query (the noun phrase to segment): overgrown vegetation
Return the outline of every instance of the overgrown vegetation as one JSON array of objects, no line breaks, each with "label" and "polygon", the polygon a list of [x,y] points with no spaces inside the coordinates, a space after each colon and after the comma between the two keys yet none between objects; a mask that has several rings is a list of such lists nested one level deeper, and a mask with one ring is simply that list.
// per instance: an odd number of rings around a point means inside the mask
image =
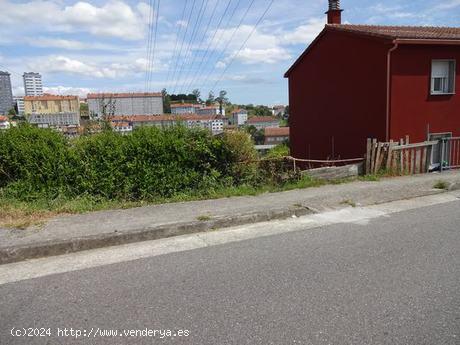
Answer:
[{"label": "overgrown vegetation", "polygon": [[446,181],[440,180],[441,181],[437,181],[433,187],[435,189],[447,190],[449,189],[449,185]]},{"label": "overgrown vegetation", "polygon": [[0,226],[10,225],[25,227],[47,217],[62,213],[77,213],[102,209],[132,207],[152,203],[193,200],[241,195],[254,195],[259,193],[312,186],[320,183],[308,178],[302,179],[298,173],[281,161],[259,160],[249,135],[244,132],[230,132],[220,136],[212,136],[208,131],[197,129],[191,130],[180,126],[164,129],[145,127],[135,130],[131,135],[123,136],[108,130],[89,136],[85,136],[69,141],[56,131],[36,128],[25,124],[0,133]]}]

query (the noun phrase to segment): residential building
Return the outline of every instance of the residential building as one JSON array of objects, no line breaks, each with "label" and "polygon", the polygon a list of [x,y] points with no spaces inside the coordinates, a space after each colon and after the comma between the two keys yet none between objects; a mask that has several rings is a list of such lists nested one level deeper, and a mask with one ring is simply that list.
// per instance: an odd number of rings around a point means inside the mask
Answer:
[{"label": "residential building", "polygon": [[95,93],[87,95],[87,102],[90,116],[96,117],[109,116],[149,115],[158,115],[163,113],[163,97],[161,93]]},{"label": "residential building", "polygon": [[41,96],[24,96],[24,109],[27,119],[30,123],[42,128],[57,127],[80,126],[80,104],[78,96],[66,96],[45,94]]},{"label": "residential building", "polygon": [[272,114],[275,116],[281,117],[284,116],[286,108],[286,106],[282,105],[274,105],[272,109]]},{"label": "residential building", "polygon": [[243,126],[247,123],[248,119],[248,114],[247,110],[243,109],[238,109],[232,112],[231,124],[238,126]]},{"label": "residential building", "polygon": [[6,114],[14,107],[14,103],[13,99],[11,82],[10,75],[10,73],[2,71],[0,71],[0,114]]},{"label": "residential building", "polygon": [[198,109],[202,108],[202,106],[198,104],[182,103],[178,103],[180,104],[171,104],[171,113],[174,114],[196,114]]},{"label": "residential building", "polygon": [[218,106],[211,106],[207,107],[195,108],[195,110],[196,114],[201,115],[221,115],[225,116],[225,109],[222,109],[222,114],[220,114],[220,110]]},{"label": "residential building", "polygon": [[13,98],[16,108],[17,114],[22,116],[25,114],[24,101],[24,97],[22,96],[14,96]]},{"label": "residential building", "polygon": [[[169,127],[178,124],[182,124],[189,128],[204,128],[210,130],[214,135],[223,132],[224,126],[223,118],[219,115],[205,116],[207,115],[185,114],[179,115],[157,115],[147,116],[143,115],[125,116],[117,116],[111,117],[111,121],[114,128],[123,124],[127,124],[134,129],[143,126],[155,126],[163,128]],[[126,125],[121,127],[127,127]]]},{"label": "residential building", "polygon": [[133,131],[133,127],[132,123],[128,122],[112,122],[112,126],[115,132],[117,132],[123,134],[129,133]]},{"label": "residential building", "polygon": [[42,77],[39,73],[31,72],[25,72],[23,75],[24,88],[26,97],[27,96],[42,96],[43,94],[43,90]]},{"label": "residential building", "polygon": [[8,117],[0,115],[0,130],[9,129],[10,127],[10,123]]},{"label": "residential building", "polygon": [[250,126],[254,126],[257,130],[260,130],[269,127],[279,127],[279,119],[275,117],[267,116],[257,116],[259,117],[255,117],[249,118],[249,119],[246,124],[246,125]]},{"label": "residential building", "polygon": [[73,126],[76,127],[80,126],[80,117],[78,113],[74,112],[62,112],[60,113],[33,113],[27,116],[28,122],[37,126],[41,128],[46,128],[57,127],[57,128]]},{"label": "residential building", "polygon": [[268,127],[264,129],[265,146],[266,145],[278,145],[287,142],[289,139],[289,132],[290,128],[288,127],[278,127],[280,128],[272,127]]},{"label": "residential building", "polygon": [[366,138],[375,138],[380,141],[399,140],[407,135],[412,142],[419,142],[439,136],[460,136],[460,95],[456,89],[460,82],[460,74],[457,69],[460,61],[460,28],[435,27],[385,26],[341,24],[342,11],[338,1],[329,0],[328,23],[319,35],[284,75],[289,78],[290,132],[290,142],[292,155],[297,158],[317,159],[338,158],[361,158],[366,150]]},{"label": "residential building", "polygon": [[47,114],[70,113],[76,113],[78,116],[80,113],[80,104],[78,96],[67,96],[57,95],[45,94],[41,96],[24,96],[24,111],[26,115],[33,114]]}]

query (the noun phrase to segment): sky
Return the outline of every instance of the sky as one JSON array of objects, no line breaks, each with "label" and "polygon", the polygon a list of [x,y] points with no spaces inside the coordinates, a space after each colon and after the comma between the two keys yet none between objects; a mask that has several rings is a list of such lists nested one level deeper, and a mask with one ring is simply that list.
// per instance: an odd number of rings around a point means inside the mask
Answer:
[{"label": "sky", "polygon": [[[61,0],[0,0],[0,69],[11,72],[14,95],[23,95],[22,72],[29,71],[41,73],[46,92],[58,94],[77,94],[83,97],[89,92],[130,92],[161,91],[164,87],[171,93],[187,93],[199,88],[204,99],[212,89],[216,94],[221,90],[226,90],[231,102],[241,104],[287,104],[288,94],[287,82],[282,75],[323,28],[326,21],[327,0],[146,0],[142,1],[124,0],[83,0],[79,1]],[[460,0],[391,0],[381,1],[359,0],[342,0],[343,22],[355,24],[401,25],[460,26]]]}]

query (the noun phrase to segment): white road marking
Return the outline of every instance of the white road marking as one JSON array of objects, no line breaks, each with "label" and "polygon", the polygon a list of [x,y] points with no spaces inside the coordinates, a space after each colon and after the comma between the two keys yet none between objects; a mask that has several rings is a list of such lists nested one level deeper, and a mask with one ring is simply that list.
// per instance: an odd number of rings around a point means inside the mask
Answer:
[{"label": "white road marking", "polygon": [[372,219],[387,216],[391,214],[428,206],[458,201],[460,197],[460,192],[447,193],[407,200],[397,201],[385,204],[353,208],[352,207],[296,218],[259,223],[210,232],[206,232],[157,240],[91,250],[58,256],[38,259],[4,265],[0,265],[0,285],[8,283],[51,275],[135,260],[222,244],[279,234],[310,229],[340,223],[368,224]]}]

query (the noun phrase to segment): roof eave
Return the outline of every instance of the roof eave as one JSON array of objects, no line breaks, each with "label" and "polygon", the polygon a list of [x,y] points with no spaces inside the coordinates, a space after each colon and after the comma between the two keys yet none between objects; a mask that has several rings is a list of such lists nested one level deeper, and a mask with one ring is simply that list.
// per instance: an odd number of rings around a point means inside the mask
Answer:
[{"label": "roof eave", "polygon": [[416,45],[460,45],[460,40],[448,39],[404,39],[398,38],[394,40],[394,42],[399,44]]}]

